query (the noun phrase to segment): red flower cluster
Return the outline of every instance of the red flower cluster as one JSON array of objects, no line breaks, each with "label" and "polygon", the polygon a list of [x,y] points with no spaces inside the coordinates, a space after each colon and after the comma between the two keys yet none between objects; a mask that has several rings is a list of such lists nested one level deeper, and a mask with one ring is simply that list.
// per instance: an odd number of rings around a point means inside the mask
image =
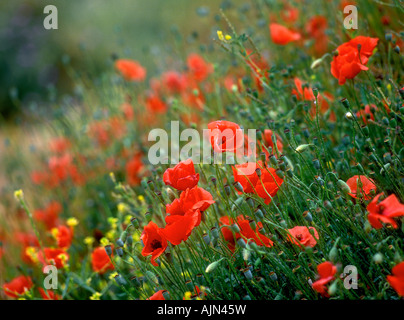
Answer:
[{"label": "red flower cluster", "polygon": [[312,284],[312,288],[323,296],[325,297],[329,297],[328,291],[326,285],[330,282],[335,279],[335,275],[337,271],[337,268],[330,262],[326,261],[317,266],[317,270],[320,278]]},{"label": "red flower cluster", "polygon": [[[233,166],[233,174],[235,182],[240,183],[245,193],[255,193],[264,200],[266,204],[269,204],[278,191],[284,180],[278,176],[275,169],[263,165],[262,161],[258,161],[257,163],[247,163]],[[256,171],[257,169],[261,171],[261,177],[259,177]]]},{"label": "red flower cluster", "polygon": [[170,185],[179,190],[184,190],[180,195],[180,199],[175,199],[172,203],[166,205],[166,213],[168,214],[165,219],[166,225],[164,228],[160,228],[154,222],[150,221],[144,228],[141,238],[144,245],[142,252],[143,256],[152,256],[151,261],[153,265],[157,266],[156,260],[165,250],[168,244],[167,241],[174,245],[179,245],[182,241],[186,241],[191,234],[193,229],[199,225],[202,218],[202,214],[214,201],[211,194],[202,188],[197,186],[199,179],[199,174],[195,172],[194,164],[191,159],[178,163],[174,168],[170,168],[166,170],[163,176],[163,180],[165,184]]}]

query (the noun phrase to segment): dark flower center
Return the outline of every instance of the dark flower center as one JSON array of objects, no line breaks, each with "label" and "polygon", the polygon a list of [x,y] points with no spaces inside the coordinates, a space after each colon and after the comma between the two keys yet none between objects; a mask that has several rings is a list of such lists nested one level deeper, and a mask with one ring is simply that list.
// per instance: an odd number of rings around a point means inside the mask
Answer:
[{"label": "dark flower center", "polygon": [[151,248],[154,250],[158,250],[156,249],[162,248],[162,246],[161,242],[156,239],[153,239],[151,243]]}]

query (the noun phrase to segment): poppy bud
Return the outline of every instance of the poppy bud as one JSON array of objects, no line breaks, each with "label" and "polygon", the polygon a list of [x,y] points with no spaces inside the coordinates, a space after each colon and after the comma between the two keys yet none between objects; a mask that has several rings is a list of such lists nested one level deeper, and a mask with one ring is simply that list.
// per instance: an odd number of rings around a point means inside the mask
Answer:
[{"label": "poppy bud", "polygon": [[249,295],[245,295],[243,298],[243,300],[252,300],[250,296]]},{"label": "poppy bud", "polygon": [[254,200],[253,199],[248,197],[246,200],[247,204],[251,207],[254,207]]},{"label": "poppy bud", "polygon": [[210,239],[209,235],[205,233],[204,235],[203,233],[203,239],[206,245],[209,245],[210,241]]},{"label": "poppy bud", "polygon": [[281,170],[277,169],[279,170],[276,170],[276,173],[279,178],[284,179],[284,174]]},{"label": "poppy bud", "polygon": [[252,280],[253,276],[252,277],[252,273],[250,269],[251,268],[247,268],[243,270],[244,275],[247,279],[248,280]]},{"label": "poppy bud", "polygon": [[117,284],[121,286],[123,286],[127,284],[126,280],[121,276],[119,274],[114,277]]},{"label": "poppy bud", "polygon": [[350,109],[350,104],[347,98],[343,98],[341,101],[342,105],[348,110]]},{"label": "poppy bud", "polygon": [[255,171],[258,177],[261,177],[262,173],[260,168],[257,168]]},{"label": "poppy bud", "polygon": [[170,201],[173,202],[176,198],[176,196],[174,192],[171,188],[166,188],[166,192]]},{"label": "poppy bud", "polygon": [[150,212],[146,212],[145,214],[145,218],[148,224],[152,219],[152,214],[151,216]]},{"label": "poppy bud", "polygon": [[264,215],[261,209],[257,209],[257,212],[256,210],[255,214],[258,218],[262,220],[264,217]]},{"label": "poppy bud", "polygon": [[325,199],[324,204],[325,208],[329,210],[332,210],[333,208],[332,203],[330,201],[326,200]]},{"label": "poppy bud", "polygon": [[162,293],[163,296],[165,300],[170,300],[170,295],[168,291],[167,290],[163,290]]},{"label": "poppy bud", "polygon": [[299,145],[296,149],[296,151],[300,153],[305,151],[310,145],[308,144],[302,144],[304,145]]},{"label": "poppy bud", "polygon": [[373,257],[373,262],[374,260],[375,264],[381,264],[383,261],[383,255],[380,253],[376,253]]},{"label": "poppy bud", "polygon": [[335,295],[337,291],[338,288],[337,283],[335,280],[331,285],[328,290],[328,292],[330,295],[331,296]]},{"label": "poppy bud", "polygon": [[106,245],[104,248],[108,256],[111,256],[112,254],[112,250],[111,245]]},{"label": "poppy bud", "polygon": [[217,228],[216,227],[212,227],[214,228],[211,228],[211,234],[214,239],[220,238],[219,237],[219,233]]},{"label": "poppy bud", "polygon": [[354,113],[353,115],[351,112],[347,112],[346,114],[345,112],[345,117],[346,119],[351,121],[355,119]]},{"label": "poppy bud", "polygon": [[246,244],[244,239],[243,238],[239,238],[237,241],[237,243],[240,247],[245,248],[246,248]]},{"label": "poppy bud", "polygon": [[139,222],[137,218],[135,217],[131,219],[131,223],[135,229],[138,229],[139,227]]},{"label": "poppy bud", "polygon": [[133,243],[133,239],[132,235],[128,235],[127,240],[126,239],[127,246],[131,247]]},{"label": "poppy bud", "polygon": [[335,263],[338,257],[338,251],[336,247],[335,246],[330,250],[329,257],[330,261],[334,263]]},{"label": "poppy bud", "polygon": [[390,33],[386,33],[385,36],[386,41],[391,42],[392,40],[392,34]]},{"label": "poppy bud", "polygon": [[185,283],[185,284],[187,288],[190,292],[193,292],[195,288],[191,280],[187,280]]},{"label": "poppy bud", "polygon": [[351,192],[350,188],[347,184],[347,183],[340,179],[337,182],[338,187],[339,187],[344,194],[347,194]]},{"label": "poppy bud", "polygon": [[132,284],[136,287],[140,287],[141,284],[139,280],[136,276],[134,276],[130,278]]},{"label": "poppy bud", "polygon": [[271,271],[269,274],[271,280],[273,281],[277,281],[278,279],[277,274],[275,272]]},{"label": "poppy bud", "polygon": [[398,54],[400,54],[400,48],[398,45],[394,47],[394,51]]},{"label": "poppy bud", "polygon": [[117,246],[122,247],[124,246],[124,242],[120,239],[119,238],[116,242]]},{"label": "poppy bud", "polygon": [[318,159],[313,159],[313,165],[315,169],[320,170],[321,166],[320,167],[320,163]]},{"label": "poppy bud", "polygon": [[123,231],[120,237],[120,240],[124,243],[125,243],[128,235],[126,230],[124,231]]},{"label": "poppy bud", "polygon": [[149,180],[148,182],[147,180],[147,185],[153,192],[155,190],[155,186],[153,181]]},{"label": "poppy bud", "polygon": [[123,251],[122,247],[117,247],[115,251],[118,256],[121,257],[123,256]]},{"label": "poppy bud", "polygon": [[235,233],[239,233],[240,231],[240,229],[238,225],[237,224],[233,224],[232,226],[231,224],[231,228]]},{"label": "poppy bud", "polygon": [[225,185],[224,188],[226,195],[230,195],[231,194],[231,190],[229,185]]},{"label": "poppy bud", "polygon": [[234,184],[234,188],[235,187],[237,191],[242,192],[244,192],[243,186],[239,183],[241,182],[235,182]]},{"label": "poppy bud", "polygon": [[213,271],[217,268],[219,264],[224,258],[221,258],[221,259],[214,262],[208,265],[205,271],[205,273],[209,273]]},{"label": "poppy bud", "polygon": [[250,220],[249,222],[250,226],[252,229],[252,230],[256,230],[257,224],[256,226],[256,222],[254,220]]},{"label": "poppy bud", "polygon": [[313,61],[310,67],[312,69],[316,69],[319,65],[320,67],[320,65],[323,61],[323,59],[322,58],[318,58],[320,59],[315,59],[317,60]]},{"label": "poppy bud", "polygon": [[278,161],[277,160],[276,158],[272,153],[269,157],[269,159],[272,165],[277,166]]},{"label": "poppy bud", "polygon": [[313,218],[312,220],[312,216],[310,212],[309,211],[305,211],[304,213],[303,211],[303,217],[306,221],[311,222],[312,222]]}]

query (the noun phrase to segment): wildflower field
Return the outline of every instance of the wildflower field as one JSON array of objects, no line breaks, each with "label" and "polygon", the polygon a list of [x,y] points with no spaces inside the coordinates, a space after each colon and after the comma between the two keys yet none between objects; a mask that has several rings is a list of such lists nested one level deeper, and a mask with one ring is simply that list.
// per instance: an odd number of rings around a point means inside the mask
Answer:
[{"label": "wildflower field", "polygon": [[[151,50],[147,62],[125,50],[118,50],[105,38],[110,54],[94,67],[90,56],[83,54],[83,67],[76,68],[65,53],[58,59],[71,85],[70,94],[59,94],[55,87],[46,101],[47,109],[36,113],[24,105],[15,90],[10,92],[12,107],[28,110],[22,117],[0,119],[0,299],[43,300],[402,300],[404,293],[404,61],[403,2],[398,0],[315,1],[301,0],[280,1],[268,0],[234,1],[216,1],[206,8],[201,1],[186,20],[193,26],[204,25],[203,33],[177,29],[170,30],[172,37],[163,40],[151,39],[159,49]],[[135,29],[121,34],[122,38],[137,37]]]}]

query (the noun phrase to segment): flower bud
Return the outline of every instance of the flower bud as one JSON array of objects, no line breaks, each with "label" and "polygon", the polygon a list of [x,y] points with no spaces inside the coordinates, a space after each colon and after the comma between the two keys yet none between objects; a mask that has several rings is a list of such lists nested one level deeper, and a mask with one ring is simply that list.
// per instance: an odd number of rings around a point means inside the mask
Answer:
[{"label": "flower bud", "polygon": [[104,248],[108,256],[111,256],[112,254],[112,249],[111,245],[106,245]]}]

